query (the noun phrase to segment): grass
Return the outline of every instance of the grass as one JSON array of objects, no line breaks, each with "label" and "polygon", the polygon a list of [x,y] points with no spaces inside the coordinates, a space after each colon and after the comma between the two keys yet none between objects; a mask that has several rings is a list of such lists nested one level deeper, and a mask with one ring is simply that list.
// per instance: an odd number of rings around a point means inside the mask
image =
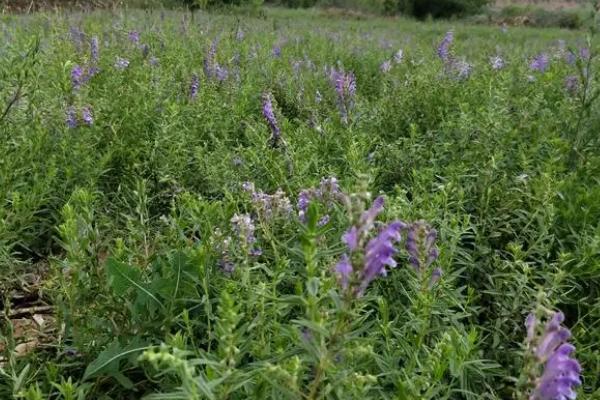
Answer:
[{"label": "grass", "polygon": [[[561,309],[583,370],[579,398],[599,397],[600,222],[596,38],[575,31],[471,26],[461,22],[423,23],[400,19],[340,20],[313,10],[267,9],[258,14],[234,15],[127,10],[2,16],[0,59],[0,282],[2,286],[0,398],[43,399],[167,399],[328,398],[527,399],[543,366],[532,358],[523,322],[531,311],[541,320]],[[363,269],[366,243],[377,236],[396,248],[397,268],[386,267],[387,277],[367,278]],[[360,215],[380,195],[386,201],[371,229]],[[448,30],[455,31],[449,59],[441,61],[435,50]],[[361,227],[358,244],[350,251],[342,238],[351,226]],[[543,52],[550,62],[544,72],[530,70],[531,60]],[[335,267],[348,253],[352,271],[346,283]],[[266,98],[270,100],[276,122],[264,119]],[[494,71],[489,60],[500,55],[505,67]],[[384,225],[391,234],[402,225],[401,239],[379,233]],[[99,41],[99,59],[92,57],[92,37]],[[571,89],[565,88],[565,78],[578,77]],[[119,58],[130,61],[125,69],[116,67]],[[340,100],[333,77],[345,90]],[[389,59],[391,69],[384,73],[380,65]],[[298,199],[310,197],[307,209]],[[197,96],[190,94],[197,79]]]}]

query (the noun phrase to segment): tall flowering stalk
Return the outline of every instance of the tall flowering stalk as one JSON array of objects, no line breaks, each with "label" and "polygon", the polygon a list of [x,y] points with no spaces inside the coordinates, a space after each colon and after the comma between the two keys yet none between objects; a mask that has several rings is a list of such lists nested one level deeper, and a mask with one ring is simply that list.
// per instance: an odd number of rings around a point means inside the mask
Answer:
[{"label": "tall flowering stalk", "polygon": [[91,38],[90,43],[90,52],[91,60],[93,64],[97,64],[99,60],[99,40],[97,36],[95,36]]},{"label": "tall flowering stalk", "polygon": [[[523,388],[519,393],[521,400],[572,400],[576,398],[576,392],[574,388],[580,385],[581,366],[572,355],[575,350],[574,346],[567,341],[571,338],[571,333],[568,328],[561,326],[565,318],[563,312],[552,312],[544,325],[539,316],[531,312],[526,319],[525,324],[527,333],[526,340],[526,363],[520,383]],[[543,310],[543,314],[549,314]]]},{"label": "tall flowering stalk", "polygon": [[66,111],[66,116],[65,121],[68,127],[72,129],[76,128],[78,125],[77,113],[75,107],[71,106],[69,106]]},{"label": "tall flowering stalk", "polygon": [[406,228],[406,224],[398,220],[392,222],[380,229],[374,237],[370,238],[370,233],[373,229],[376,218],[383,211],[384,203],[383,197],[377,197],[369,209],[363,212],[357,222],[343,235],[342,240],[347,247],[347,251],[336,265],[335,270],[338,280],[343,290],[350,295],[358,297],[362,296],[369,285],[376,277],[388,275],[386,267],[393,268],[397,266],[394,256],[398,251],[396,245],[401,239],[401,232]]},{"label": "tall flowering stalk", "polygon": [[215,38],[211,43],[211,44],[206,54],[204,61],[204,71],[205,75],[208,79],[212,79],[216,73],[216,66],[217,42]]},{"label": "tall flowering stalk", "polygon": [[336,70],[334,67],[331,71],[330,78],[336,92],[338,100],[338,105],[343,123],[347,124],[349,120],[349,114],[354,105],[354,100],[356,92],[356,78],[352,72],[345,72],[342,70]]},{"label": "tall flowering stalk", "polygon": [[442,272],[441,268],[436,268],[429,273],[429,267],[439,258],[439,251],[436,245],[437,235],[437,231],[429,226],[426,222],[421,220],[410,224],[407,228],[405,247],[409,257],[409,262],[413,267],[421,280],[424,281],[429,278],[429,287],[432,287],[438,281],[441,276]]},{"label": "tall flowering stalk", "polygon": [[454,35],[453,31],[448,31],[437,48],[437,54],[443,64],[445,74],[458,79],[463,80],[469,78],[472,72],[473,66],[465,60],[457,59],[452,53],[451,48],[454,41]]},{"label": "tall flowering stalk", "polygon": [[271,138],[270,140],[272,147],[278,147],[281,137],[281,131],[278,124],[274,111],[272,101],[272,97],[270,93],[264,92],[262,99],[262,113],[271,131]]},{"label": "tall flowering stalk", "polygon": [[453,43],[454,39],[454,35],[453,31],[448,31],[439,45],[437,49],[437,54],[440,59],[445,63],[450,62],[452,57],[451,52],[451,47]]}]

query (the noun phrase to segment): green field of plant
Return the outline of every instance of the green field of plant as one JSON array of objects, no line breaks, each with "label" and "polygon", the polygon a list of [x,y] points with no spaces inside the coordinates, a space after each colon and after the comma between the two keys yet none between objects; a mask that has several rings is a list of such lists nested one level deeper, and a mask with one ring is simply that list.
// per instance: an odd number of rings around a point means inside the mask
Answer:
[{"label": "green field of plant", "polygon": [[471,26],[460,21],[419,23],[411,20],[374,18],[345,19],[315,10],[265,9],[255,14],[122,10],[1,16],[0,29],[0,399],[508,399],[531,400],[599,399],[600,395],[600,117],[596,32]]}]

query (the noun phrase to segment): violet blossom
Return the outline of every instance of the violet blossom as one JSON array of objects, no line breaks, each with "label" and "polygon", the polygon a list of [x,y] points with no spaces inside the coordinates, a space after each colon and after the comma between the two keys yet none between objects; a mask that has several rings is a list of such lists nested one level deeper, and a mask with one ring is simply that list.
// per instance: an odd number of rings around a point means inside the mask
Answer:
[{"label": "violet blossom", "polygon": [[[532,371],[538,370],[539,366],[543,366],[543,372],[532,384],[533,388],[530,398],[532,400],[563,400],[576,398],[574,387],[581,385],[581,365],[570,355],[575,351],[575,347],[568,342],[571,336],[570,330],[562,326],[565,318],[563,312],[554,312],[541,331],[537,317],[533,314],[528,315],[525,325],[527,329],[527,335],[526,342],[529,352],[533,357]],[[539,373],[533,373],[529,372],[528,375],[539,375]]]},{"label": "violet blossom", "polygon": [[271,94],[267,92],[263,94],[262,109],[262,113],[270,129],[272,134],[271,138],[271,142],[273,147],[277,147],[279,141],[281,136],[281,132],[274,112],[272,101]]}]

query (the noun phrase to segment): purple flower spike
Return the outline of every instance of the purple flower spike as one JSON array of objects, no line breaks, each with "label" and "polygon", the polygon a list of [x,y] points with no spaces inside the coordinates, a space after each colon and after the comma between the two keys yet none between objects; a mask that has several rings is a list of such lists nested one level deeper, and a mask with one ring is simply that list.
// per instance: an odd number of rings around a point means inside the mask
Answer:
[{"label": "purple flower spike", "polygon": [[544,371],[537,381],[530,397],[531,400],[572,400],[576,398],[574,387],[581,385],[580,375],[582,366],[570,355],[575,351],[575,347],[567,342],[571,335],[570,331],[561,325],[564,321],[564,313],[556,312],[546,324],[544,331],[540,337],[536,337],[535,329],[538,322],[533,314],[529,315],[526,321],[527,333],[527,342],[537,357],[537,363],[544,363]]},{"label": "purple flower spike", "polygon": [[270,93],[265,93],[263,96],[263,103],[262,112],[265,119],[270,128],[272,135],[271,140],[273,147],[277,147],[277,145],[280,139],[281,132],[279,127],[275,116]]},{"label": "purple flower spike", "polygon": [[137,45],[138,44],[140,40],[140,36],[139,32],[135,31],[132,31],[128,33],[128,38],[130,42]]},{"label": "purple flower spike", "polygon": [[359,223],[361,227],[361,232],[365,233],[369,231],[378,215],[383,211],[384,204],[384,200],[383,196],[378,196],[374,201],[371,207],[367,210],[361,215]]},{"label": "purple flower spike", "polygon": [[87,106],[82,108],[82,119],[86,125],[91,126],[93,125],[94,121],[92,111],[90,106]]},{"label": "purple flower spike", "polygon": [[361,282],[359,287],[358,294],[362,295],[372,280],[381,275],[385,276],[387,274],[385,268],[387,266],[395,268],[397,264],[393,257],[397,251],[394,246],[394,243],[400,241],[401,237],[400,232],[404,225],[399,221],[395,221],[382,230],[379,235],[369,241],[366,247],[365,258],[365,265],[361,275]]},{"label": "purple flower spike", "polygon": [[577,361],[569,356],[576,348],[572,345],[564,342],[549,359],[545,367],[544,372],[531,398],[533,400],[576,399],[576,393],[573,389],[573,387],[581,385],[580,375],[581,371],[581,367]]},{"label": "purple flower spike", "polygon": [[495,56],[490,58],[490,62],[492,69],[497,71],[503,69],[505,64],[503,59],[499,56]]},{"label": "purple flower spike", "polygon": [[453,31],[448,31],[445,35],[442,41],[438,47],[437,52],[438,57],[444,62],[447,62],[451,56],[450,52],[450,48],[454,40],[454,35]]},{"label": "purple flower spike", "polygon": [[349,230],[342,236],[342,240],[346,245],[348,248],[350,252],[352,252],[356,250],[358,245],[358,229],[354,226]]},{"label": "purple flower spike", "polygon": [[380,68],[381,72],[385,74],[390,72],[392,68],[392,64],[391,61],[387,60],[380,65]]},{"label": "purple flower spike", "polygon": [[279,45],[275,45],[272,50],[272,54],[274,58],[278,58],[281,57],[281,46]]},{"label": "purple flower spike", "polygon": [[590,49],[587,47],[583,47],[579,49],[579,56],[581,60],[585,62],[589,61],[589,60],[591,56]]},{"label": "purple flower spike", "polygon": [[335,271],[338,277],[340,284],[344,290],[347,290],[349,286],[351,275],[353,271],[352,266],[349,260],[348,255],[344,254],[336,266]]},{"label": "purple flower spike", "polygon": [[350,72],[346,73],[335,69],[331,69],[330,74],[330,79],[335,88],[338,99],[338,107],[339,107],[343,123],[347,125],[350,110],[354,104],[354,97],[356,93],[356,80],[354,74]]},{"label": "purple flower spike", "polygon": [[85,75],[84,70],[81,66],[77,65],[76,65],[72,68],[71,73],[71,81],[72,85],[75,90],[79,89],[84,82],[85,80]]},{"label": "purple flower spike", "polygon": [[216,39],[212,41],[204,60],[204,71],[206,78],[211,79],[216,73],[216,65],[217,43]]},{"label": "purple flower spike", "polygon": [[303,190],[299,193],[297,206],[299,211],[299,216],[300,220],[304,223],[306,222],[306,213],[310,204],[311,197],[311,193],[307,190]]},{"label": "purple flower spike", "polygon": [[90,43],[90,51],[91,59],[93,63],[97,63],[99,60],[99,41],[98,37],[95,36],[91,38]]},{"label": "purple flower spike", "polygon": [[534,58],[530,64],[530,69],[541,73],[545,72],[549,66],[550,60],[548,55],[544,53],[542,53],[534,57]]},{"label": "purple flower spike", "polygon": [[406,250],[409,256],[409,261],[419,275],[423,275],[425,269],[432,265],[439,258],[439,251],[435,244],[437,237],[437,232],[435,229],[431,228],[423,221],[417,221],[409,226],[408,229],[405,245]]},{"label": "purple flower spike", "polygon": [[328,215],[326,215],[319,219],[319,221],[317,222],[317,226],[319,227],[322,227],[328,224],[330,220],[330,216]]},{"label": "purple flower spike", "polygon": [[66,123],[69,128],[73,129],[77,127],[78,123],[77,118],[77,114],[75,109],[72,105],[67,108],[66,115]]}]

